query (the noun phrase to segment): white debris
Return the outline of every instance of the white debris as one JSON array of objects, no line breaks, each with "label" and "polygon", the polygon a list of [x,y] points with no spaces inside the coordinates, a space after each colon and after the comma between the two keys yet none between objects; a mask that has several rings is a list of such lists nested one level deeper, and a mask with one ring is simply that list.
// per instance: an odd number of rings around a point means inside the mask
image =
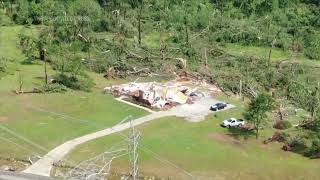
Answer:
[{"label": "white debris", "polygon": [[[174,106],[178,105],[187,104],[187,103],[192,104],[194,101],[211,95],[209,92],[220,92],[218,88],[212,85],[210,85],[204,81],[200,82],[181,80],[174,80],[163,84],[155,82],[144,82],[140,83],[136,82],[131,82],[126,84],[118,85],[110,87],[107,87],[103,90],[110,92],[116,96],[120,96],[125,97],[141,104],[151,107],[161,109],[168,109]],[[207,90],[208,92],[204,92]]]}]

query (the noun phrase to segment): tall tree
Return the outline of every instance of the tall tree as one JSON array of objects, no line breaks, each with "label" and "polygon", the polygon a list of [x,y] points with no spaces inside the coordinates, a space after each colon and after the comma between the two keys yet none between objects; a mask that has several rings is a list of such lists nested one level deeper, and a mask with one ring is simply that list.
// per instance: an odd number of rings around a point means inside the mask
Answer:
[{"label": "tall tree", "polygon": [[259,94],[258,96],[252,99],[249,105],[249,109],[244,114],[245,117],[247,121],[252,123],[254,126],[256,133],[256,137],[258,140],[259,134],[259,130],[263,124],[266,120],[267,116],[266,112],[270,111],[275,108],[275,102],[273,98],[268,94]]},{"label": "tall tree", "polygon": [[315,89],[311,92],[308,104],[308,109],[310,110],[312,119],[314,120],[320,107],[320,84],[318,84],[318,86],[314,88]]}]

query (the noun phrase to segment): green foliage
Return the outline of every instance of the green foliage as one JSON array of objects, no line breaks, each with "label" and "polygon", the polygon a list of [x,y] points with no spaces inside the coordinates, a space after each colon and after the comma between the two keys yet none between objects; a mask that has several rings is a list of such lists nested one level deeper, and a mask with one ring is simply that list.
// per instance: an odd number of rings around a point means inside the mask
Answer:
[{"label": "green foliage", "polygon": [[320,60],[320,33],[316,34],[311,34],[306,38],[305,43],[305,47],[306,47],[304,52],[306,56],[310,58],[311,59]]},{"label": "green foliage", "polygon": [[42,86],[39,88],[37,88],[37,90],[43,93],[59,93],[66,92],[68,90],[67,87],[62,84],[54,83],[52,84],[46,84]]},{"label": "green foliage", "polygon": [[109,31],[114,32],[120,32],[127,37],[132,37],[137,36],[138,22],[140,11],[142,12],[143,32],[149,32],[154,30],[155,28],[164,31],[168,30],[176,33],[173,43],[184,43],[185,35],[185,30],[189,28],[190,34],[199,32],[206,28],[210,28],[210,33],[206,34],[213,40],[219,42],[226,42],[269,46],[276,34],[280,31],[275,46],[289,51],[295,43],[304,46],[305,52],[308,57],[318,59],[317,46],[317,42],[308,42],[310,31],[317,31],[320,24],[319,18],[319,6],[311,5],[315,2],[292,0],[294,1],[285,1],[275,0],[271,1],[265,0],[254,1],[248,0],[241,1],[237,0],[223,1],[202,0],[178,1],[173,1],[161,0],[157,1],[139,0],[131,1],[127,0],[119,2],[115,1],[97,0],[93,0],[89,1],[85,0],[63,1],[48,0],[44,1],[32,0],[21,0],[16,2],[15,11],[13,18],[18,24],[37,24],[44,23],[50,25],[54,25],[56,35],[62,40],[68,40],[76,38],[78,33],[84,34],[93,30],[97,32]]},{"label": "green foliage", "polygon": [[290,121],[284,121],[283,123],[283,127],[284,129],[288,129],[292,127],[292,123],[291,125]]},{"label": "green foliage", "polygon": [[299,136],[295,136],[291,138],[290,137],[287,143],[288,145],[291,149],[291,151],[298,153],[304,153],[307,148],[307,143],[304,138],[298,135]]},{"label": "green foliage", "polygon": [[20,48],[21,46],[22,51],[27,57],[29,59],[33,59],[33,57],[32,57],[36,48],[36,45],[34,37],[31,35],[26,34],[23,32],[18,35],[20,41],[19,42]]},{"label": "green foliage", "polygon": [[6,58],[0,58],[0,73],[5,73],[7,69],[7,65],[8,61]]},{"label": "green foliage", "polygon": [[244,115],[247,121],[252,123],[254,126],[256,130],[256,136],[258,139],[259,128],[260,130],[261,126],[265,121],[267,117],[267,112],[272,110],[275,106],[275,102],[273,98],[269,95],[267,94],[259,94],[258,96],[252,99],[249,105],[248,111],[244,113]]},{"label": "green foliage", "polygon": [[320,158],[320,139],[315,139],[317,140],[313,140],[312,143],[311,147],[310,147],[306,150],[304,154],[306,157],[313,158]]},{"label": "green foliage", "polygon": [[89,91],[91,91],[92,87],[95,85],[93,81],[90,77],[86,76],[78,76],[76,77],[68,73],[64,73],[66,74],[58,74],[54,76],[54,78],[58,83],[67,87],[74,90]]}]

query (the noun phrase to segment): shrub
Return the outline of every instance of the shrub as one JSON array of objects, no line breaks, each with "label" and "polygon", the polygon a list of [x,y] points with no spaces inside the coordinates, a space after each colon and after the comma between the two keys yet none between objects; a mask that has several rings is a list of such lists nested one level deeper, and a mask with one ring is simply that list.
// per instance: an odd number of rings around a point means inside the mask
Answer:
[{"label": "shrub", "polygon": [[305,45],[305,52],[304,50],[305,55],[311,59],[320,60],[320,33],[316,34],[310,35],[306,38]]},{"label": "shrub", "polygon": [[86,76],[77,76],[77,77],[67,74],[58,74],[54,76],[54,78],[58,83],[63,85],[71,89],[85,91],[90,91],[93,86],[95,85],[93,81],[90,77]]},{"label": "shrub", "polygon": [[308,148],[304,154],[306,157],[313,158],[320,158],[320,140],[318,139],[313,141],[312,140],[312,144],[311,147]]},{"label": "shrub", "polygon": [[283,148],[284,150],[293,151],[291,152],[301,153],[305,151],[307,147],[305,140],[301,137],[300,136],[296,136],[294,137],[289,139],[287,143]]},{"label": "shrub", "polygon": [[67,87],[61,84],[55,83],[53,84],[47,84],[41,87],[36,89],[36,90],[41,92],[42,93],[56,93],[65,92],[67,91]]},{"label": "shrub", "polygon": [[7,59],[3,58],[0,58],[0,72],[6,72],[7,66]]}]

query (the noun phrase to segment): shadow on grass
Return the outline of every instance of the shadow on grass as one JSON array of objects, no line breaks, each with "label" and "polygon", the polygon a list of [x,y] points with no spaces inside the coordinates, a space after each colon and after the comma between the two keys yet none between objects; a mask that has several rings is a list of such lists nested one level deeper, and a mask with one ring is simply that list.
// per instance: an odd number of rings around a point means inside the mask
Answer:
[{"label": "shadow on grass", "polygon": [[251,137],[255,137],[255,132],[253,131],[242,128],[228,128],[228,135],[229,135],[239,140],[243,138],[245,140],[246,140]]},{"label": "shadow on grass", "polygon": [[25,59],[20,63],[23,65],[39,65],[40,64],[38,60],[37,62],[37,57],[33,56],[31,57],[29,57]]}]

